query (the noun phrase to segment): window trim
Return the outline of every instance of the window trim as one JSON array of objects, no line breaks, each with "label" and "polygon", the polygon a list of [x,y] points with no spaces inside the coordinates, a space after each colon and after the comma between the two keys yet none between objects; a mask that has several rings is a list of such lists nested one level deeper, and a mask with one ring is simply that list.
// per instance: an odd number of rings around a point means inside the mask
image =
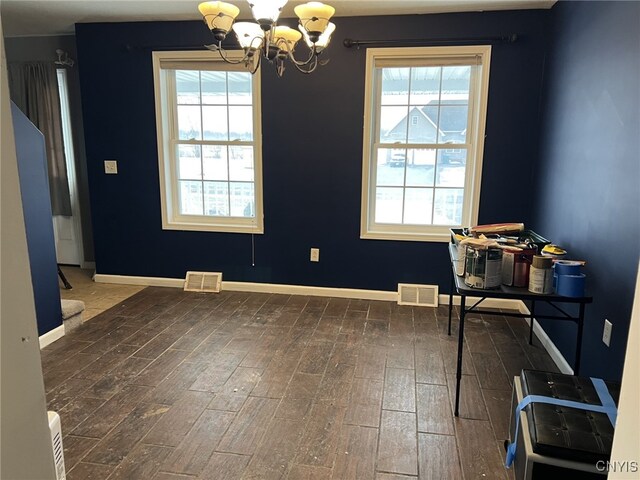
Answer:
[{"label": "window trim", "polygon": [[[450,226],[386,224],[374,224],[373,198],[375,194],[373,182],[373,165],[372,156],[376,131],[376,119],[371,114],[377,113],[377,101],[374,89],[376,70],[376,62],[397,62],[398,67],[417,60],[428,62],[435,61],[439,64],[454,62],[455,57],[478,56],[482,67],[477,81],[476,97],[469,100],[474,102],[473,114],[476,118],[471,126],[477,126],[476,131],[471,133],[471,140],[464,144],[468,149],[467,169],[465,175],[465,198],[463,212],[462,225],[477,225],[479,207],[488,96],[491,49],[489,45],[474,46],[379,48],[367,49],[365,85],[365,101],[363,135],[363,159],[361,205],[361,239],[442,242],[450,241]],[[403,149],[411,144],[402,144]],[[429,147],[423,144],[422,148]]]},{"label": "window trim", "polygon": [[[192,68],[200,63],[204,66],[218,63],[221,71],[246,71],[242,64],[235,66],[225,63],[208,51],[154,51],[152,54],[154,85],[159,179],[162,223],[162,230],[175,230],[264,234],[263,176],[262,172],[261,83],[260,68],[253,74],[252,83],[253,129],[253,142],[240,141],[214,142],[215,144],[242,145],[252,144],[254,148],[254,178],[255,216],[250,218],[197,215],[181,215],[177,210],[179,203],[177,188],[176,157],[171,152],[171,135],[166,134],[175,123],[173,116],[174,108],[168,104],[173,81],[168,84],[166,70],[160,66],[171,62],[192,64],[187,67]],[[231,52],[227,55],[233,59],[243,58],[240,52]],[[180,141],[186,144],[190,141]],[[197,141],[201,144],[207,141]]]}]

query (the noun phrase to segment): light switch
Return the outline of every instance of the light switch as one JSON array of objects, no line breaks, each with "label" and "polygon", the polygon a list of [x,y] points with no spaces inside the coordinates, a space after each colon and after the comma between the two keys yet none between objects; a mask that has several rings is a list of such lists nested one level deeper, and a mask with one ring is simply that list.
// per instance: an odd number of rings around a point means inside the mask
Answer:
[{"label": "light switch", "polygon": [[115,160],[105,160],[104,163],[104,169],[106,174],[116,174],[118,173],[117,168],[117,161]]}]

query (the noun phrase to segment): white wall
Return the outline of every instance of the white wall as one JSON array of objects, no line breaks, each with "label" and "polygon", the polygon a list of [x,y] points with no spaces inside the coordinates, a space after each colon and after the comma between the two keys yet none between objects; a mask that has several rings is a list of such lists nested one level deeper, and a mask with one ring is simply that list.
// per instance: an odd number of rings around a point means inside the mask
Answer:
[{"label": "white wall", "polygon": [[[634,301],[627,345],[616,427],[613,446],[609,479],[640,479],[640,264],[639,266]],[[623,466],[622,462],[635,462],[636,470],[631,471]],[[620,471],[612,472],[613,468]]]},{"label": "white wall", "polygon": [[1,136],[0,147],[0,340],[0,376],[1,380],[0,409],[1,435],[0,478],[13,480],[32,479],[43,480],[55,478],[54,463],[47,418],[45,396],[27,247],[26,236],[19,184],[16,154],[7,80],[6,62],[2,30],[0,22],[0,50],[1,54],[0,77]]}]

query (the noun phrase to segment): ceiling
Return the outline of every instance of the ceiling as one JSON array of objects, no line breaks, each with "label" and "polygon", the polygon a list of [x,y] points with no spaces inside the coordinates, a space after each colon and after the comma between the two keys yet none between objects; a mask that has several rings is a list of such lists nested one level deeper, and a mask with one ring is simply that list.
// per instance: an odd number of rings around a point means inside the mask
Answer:
[{"label": "ceiling", "polygon": [[[2,23],[5,36],[24,36],[69,34],[74,33],[74,23],[103,22],[192,20],[201,19],[197,10],[198,0],[46,0],[0,0]],[[357,0],[324,0],[336,8],[336,16],[348,16],[420,14],[501,10],[551,8],[556,0],[393,0],[379,1]],[[229,0],[241,8],[240,18],[251,18],[248,3],[243,0]],[[294,17],[293,7],[306,1],[290,1],[285,7],[282,17]]]}]

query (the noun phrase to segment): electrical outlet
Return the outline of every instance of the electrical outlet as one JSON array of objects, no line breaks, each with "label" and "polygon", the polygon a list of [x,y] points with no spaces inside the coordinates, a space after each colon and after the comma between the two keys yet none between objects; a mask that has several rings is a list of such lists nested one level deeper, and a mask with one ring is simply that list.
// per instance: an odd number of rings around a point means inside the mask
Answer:
[{"label": "electrical outlet", "polygon": [[604,324],[603,335],[602,340],[608,348],[610,345],[610,343],[612,331],[612,323],[606,319],[605,318]]},{"label": "electrical outlet", "polygon": [[310,261],[313,262],[319,262],[319,248],[311,248],[310,253]]},{"label": "electrical outlet", "polygon": [[106,174],[116,174],[118,173],[117,166],[117,161],[115,160],[105,160],[104,163],[104,169]]}]

